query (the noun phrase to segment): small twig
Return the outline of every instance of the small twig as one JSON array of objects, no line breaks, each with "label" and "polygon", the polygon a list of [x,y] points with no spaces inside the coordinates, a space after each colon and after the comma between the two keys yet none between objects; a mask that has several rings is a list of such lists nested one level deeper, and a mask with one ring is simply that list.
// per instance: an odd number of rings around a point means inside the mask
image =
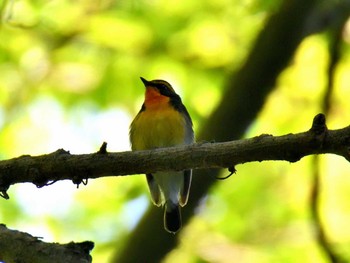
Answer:
[{"label": "small twig", "polygon": [[215,177],[215,179],[220,180],[225,180],[229,178],[235,173],[236,173],[236,170],[234,166],[231,167],[229,167],[228,170],[230,173],[231,174],[227,174],[229,175],[222,177],[218,177],[220,176]]},{"label": "small twig", "polygon": [[7,200],[9,199],[9,196],[6,191],[1,191],[0,193],[0,197],[1,197]]},{"label": "small twig", "polygon": [[105,142],[104,141],[100,148],[98,152],[96,153],[103,154],[107,154],[107,143]]}]

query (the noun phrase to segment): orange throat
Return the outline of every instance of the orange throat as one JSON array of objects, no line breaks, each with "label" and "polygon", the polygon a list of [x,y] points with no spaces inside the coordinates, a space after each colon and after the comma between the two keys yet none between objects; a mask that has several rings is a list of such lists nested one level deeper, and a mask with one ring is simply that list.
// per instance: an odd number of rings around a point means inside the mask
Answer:
[{"label": "orange throat", "polygon": [[153,109],[155,109],[163,107],[167,105],[168,105],[170,98],[161,94],[160,93],[156,88],[151,87],[147,87],[146,89],[145,98],[145,104],[146,108]]}]

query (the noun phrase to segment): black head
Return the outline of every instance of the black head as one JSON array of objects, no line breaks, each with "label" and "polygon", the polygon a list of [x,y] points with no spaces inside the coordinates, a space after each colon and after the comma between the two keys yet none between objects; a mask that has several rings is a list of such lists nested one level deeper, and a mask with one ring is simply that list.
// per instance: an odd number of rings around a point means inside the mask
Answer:
[{"label": "black head", "polygon": [[146,88],[156,88],[159,92],[161,94],[165,96],[171,97],[175,97],[179,96],[177,95],[172,87],[167,81],[161,80],[155,79],[157,80],[148,81],[145,79],[141,77],[140,77]]}]

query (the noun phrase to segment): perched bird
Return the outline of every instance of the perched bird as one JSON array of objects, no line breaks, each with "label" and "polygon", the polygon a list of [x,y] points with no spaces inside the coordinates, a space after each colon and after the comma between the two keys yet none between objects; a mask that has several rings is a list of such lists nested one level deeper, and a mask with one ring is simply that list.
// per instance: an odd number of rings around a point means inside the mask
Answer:
[{"label": "perched bird", "polygon": [[[194,142],[194,134],[192,126],[192,121],[187,110],[183,104],[179,95],[177,95],[171,85],[167,82],[163,80],[156,80],[148,81],[141,77],[141,79],[146,89],[145,94],[145,99],[140,111],[130,125],[130,139],[132,150],[142,150],[181,145],[190,144]],[[147,180],[151,195],[151,199],[156,206],[164,205],[164,227],[168,232],[175,233],[181,228],[181,217],[180,206],[183,207],[187,202],[189,194],[192,176],[192,170],[186,170],[184,171],[158,172],[146,175]]]}]

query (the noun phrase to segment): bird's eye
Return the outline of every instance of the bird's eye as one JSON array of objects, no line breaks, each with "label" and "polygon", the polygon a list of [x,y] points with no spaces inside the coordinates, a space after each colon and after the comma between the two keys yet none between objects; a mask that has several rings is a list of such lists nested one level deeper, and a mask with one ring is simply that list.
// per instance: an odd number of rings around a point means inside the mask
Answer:
[{"label": "bird's eye", "polygon": [[157,84],[158,89],[166,91],[169,91],[169,89],[168,85],[162,83],[158,83],[160,84]]},{"label": "bird's eye", "polygon": [[173,95],[174,91],[170,85],[171,84],[169,84],[164,81],[154,81],[154,85],[160,92],[162,94],[166,96],[168,96]]}]

